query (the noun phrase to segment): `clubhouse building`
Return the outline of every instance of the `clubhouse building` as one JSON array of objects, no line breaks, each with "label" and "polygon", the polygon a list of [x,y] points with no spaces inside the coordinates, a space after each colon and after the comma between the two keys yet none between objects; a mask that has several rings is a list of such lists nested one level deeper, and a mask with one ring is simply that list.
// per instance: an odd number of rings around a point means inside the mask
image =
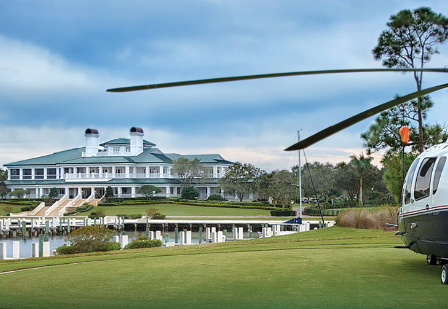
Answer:
[{"label": "clubhouse building", "polygon": [[144,133],[142,128],[132,127],[129,134],[129,138],[118,138],[99,144],[99,132],[95,129],[87,129],[85,133],[86,143],[85,147],[69,149],[40,157],[15,162],[3,165],[8,169],[8,180],[4,182],[10,190],[25,189],[31,192],[29,198],[39,198],[44,195],[48,195],[51,188],[56,187],[59,192],[59,197],[68,200],[72,199],[83,200],[100,199],[105,193],[106,187],[113,187],[115,197],[138,197],[138,189],[144,185],[154,185],[162,190],[159,196],[173,197],[181,195],[182,182],[171,173],[173,161],[182,157],[191,160],[197,158],[204,167],[207,177],[198,179],[194,186],[199,190],[201,198],[206,198],[211,194],[222,194],[218,188],[218,180],[224,175],[226,168],[233,164],[217,154],[191,155],[182,155],[171,153],[164,153],[154,146],[156,145],[143,139]]}]

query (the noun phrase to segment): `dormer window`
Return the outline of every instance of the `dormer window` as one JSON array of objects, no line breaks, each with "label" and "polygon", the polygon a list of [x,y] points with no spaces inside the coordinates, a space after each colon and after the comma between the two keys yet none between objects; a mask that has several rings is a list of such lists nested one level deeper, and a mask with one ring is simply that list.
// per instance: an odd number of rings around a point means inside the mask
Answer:
[{"label": "dormer window", "polygon": [[113,154],[119,154],[120,152],[120,147],[114,146],[113,149]]},{"label": "dormer window", "polygon": [[130,146],[127,146],[125,151],[128,152],[130,152]]}]

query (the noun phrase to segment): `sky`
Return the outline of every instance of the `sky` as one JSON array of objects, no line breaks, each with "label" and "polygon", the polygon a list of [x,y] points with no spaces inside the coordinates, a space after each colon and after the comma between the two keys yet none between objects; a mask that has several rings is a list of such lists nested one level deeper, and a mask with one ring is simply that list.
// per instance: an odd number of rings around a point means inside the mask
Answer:
[{"label": "sky", "polygon": [[[403,95],[416,90],[412,74],[392,73],[367,73],[290,77],[189,86],[123,93],[106,93],[109,88],[229,76],[312,70],[369,68],[381,68],[381,62],[374,59],[371,53],[390,16],[402,10],[428,6],[438,13],[448,14],[447,0],[407,1],[378,0],[374,1],[237,0],[208,0],[168,1],[164,0],[88,1],[21,0],[17,1],[0,1],[0,165],[85,145],[84,131],[88,128],[98,129],[101,143],[119,137],[128,138],[130,127],[142,127],[145,133],[144,139],[154,143],[164,153],[195,154],[217,153],[229,161],[250,163],[267,171],[287,169],[298,163],[298,152],[284,152],[285,148],[297,142],[298,130],[302,139],[364,110],[393,99],[396,94]],[[360,135],[374,122],[372,117],[309,147],[305,152],[307,160],[336,163],[350,160],[350,155],[358,155],[364,151]],[[448,113],[448,91],[442,90],[431,95],[435,105],[428,115],[428,122],[444,124]],[[426,67],[445,67],[448,63],[448,44],[442,44]],[[447,82],[444,74],[427,72],[424,76],[424,88]],[[380,164],[378,154],[374,163]]]}]

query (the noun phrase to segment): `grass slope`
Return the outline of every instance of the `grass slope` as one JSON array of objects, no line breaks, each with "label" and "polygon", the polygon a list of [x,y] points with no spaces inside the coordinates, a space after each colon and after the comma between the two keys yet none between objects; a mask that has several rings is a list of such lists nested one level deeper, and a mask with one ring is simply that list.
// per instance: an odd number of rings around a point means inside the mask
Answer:
[{"label": "grass slope", "polygon": [[341,308],[407,308],[430,307],[441,308],[447,302],[446,287],[439,283],[440,266],[427,266],[424,257],[405,250],[392,249],[394,244],[400,244],[400,239],[391,232],[372,230],[361,230],[333,227],[281,237],[186,247],[145,249],[109,254],[96,254],[0,262],[0,271],[50,265],[56,266],[0,274],[3,285],[0,307],[9,308],[81,307],[110,308],[135,307],[170,308],[175,306],[185,308],[201,307],[226,308],[320,308],[324,307]]}]

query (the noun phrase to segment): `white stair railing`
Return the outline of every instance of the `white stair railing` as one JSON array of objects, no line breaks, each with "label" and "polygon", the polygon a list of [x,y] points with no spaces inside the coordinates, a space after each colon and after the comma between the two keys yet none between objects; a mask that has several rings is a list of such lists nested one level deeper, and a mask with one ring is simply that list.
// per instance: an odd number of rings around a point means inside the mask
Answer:
[{"label": "white stair railing", "polygon": [[36,215],[37,213],[45,207],[45,202],[41,202],[31,213],[32,216]]},{"label": "white stair railing", "polygon": [[61,203],[68,199],[68,195],[67,194],[65,195],[60,199],[53,204],[50,208],[45,211],[45,216],[49,216],[49,214],[55,210]]},{"label": "white stair railing", "polygon": [[77,201],[81,199],[82,195],[80,194],[77,195],[77,196],[66,205],[60,210],[59,209],[58,216],[64,216],[62,215],[66,212],[66,208],[69,207],[73,206]]}]

